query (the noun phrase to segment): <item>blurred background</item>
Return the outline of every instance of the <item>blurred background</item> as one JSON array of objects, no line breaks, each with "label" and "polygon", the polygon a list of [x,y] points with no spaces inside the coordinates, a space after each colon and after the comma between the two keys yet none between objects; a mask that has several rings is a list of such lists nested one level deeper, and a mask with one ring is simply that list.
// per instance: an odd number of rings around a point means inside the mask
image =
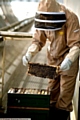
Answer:
[{"label": "blurred background", "polygon": [[[39,0],[0,0],[0,111],[4,110],[5,112],[7,109],[7,94],[8,90],[12,87],[21,88],[31,88],[42,89],[46,89],[48,84],[48,79],[38,78],[34,76],[31,76],[26,73],[27,71],[27,67],[24,67],[22,64],[22,57],[26,52],[29,45],[31,44],[32,40],[32,35],[34,22],[34,18],[37,7]],[[80,81],[79,73],[80,75],[80,71],[79,69],[77,80],[74,96],[73,100],[74,110],[71,115],[72,115],[72,120],[80,120],[80,115],[78,114],[80,111],[79,102],[80,92],[79,88],[80,84],[79,79]],[[66,7],[67,7],[76,13],[80,21],[80,0],[56,0],[60,3],[66,5]],[[39,54],[35,56],[32,60],[32,62],[44,63],[48,62],[46,60],[46,50],[48,43],[46,43],[46,45]],[[26,33],[29,35],[24,35],[24,33]],[[15,33],[16,32],[18,33]]]}]

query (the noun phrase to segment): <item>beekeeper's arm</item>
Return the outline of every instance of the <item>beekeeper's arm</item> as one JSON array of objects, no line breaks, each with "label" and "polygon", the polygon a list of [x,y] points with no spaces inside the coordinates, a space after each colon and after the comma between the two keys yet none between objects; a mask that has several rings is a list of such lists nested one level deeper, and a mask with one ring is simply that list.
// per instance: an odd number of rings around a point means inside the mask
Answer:
[{"label": "beekeeper's arm", "polygon": [[24,66],[26,66],[33,56],[40,51],[45,44],[46,42],[46,37],[44,32],[43,31],[39,31],[37,29],[33,35],[33,39],[34,39],[32,43],[29,47],[25,55],[23,56],[22,61]]},{"label": "beekeeper's arm", "polygon": [[32,44],[28,49],[25,55],[24,55],[22,59],[24,67],[25,66],[26,66],[29,61],[31,60],[32,56],[34,56],[39,50],[38,51],[38,46],[36,44]]},{"label": "beekeeper's arm", "polygon": [[73,62],[78,58],[80,51],[79,47],[75,46],[71,48],[68,54],[65,58],[63,62],[61,64],[60,69],[64,71],[69,70]]},{"label": "beekeeper's arm", "polygon": [[74,15],[72,16],[71,17],[67,23],[67,44],[70,48],[69,52],[61,64],[60,69],[63,71],[69,70],[74,61],[78,58],[80,51],[80,34],[79,23],[78,18]]}]

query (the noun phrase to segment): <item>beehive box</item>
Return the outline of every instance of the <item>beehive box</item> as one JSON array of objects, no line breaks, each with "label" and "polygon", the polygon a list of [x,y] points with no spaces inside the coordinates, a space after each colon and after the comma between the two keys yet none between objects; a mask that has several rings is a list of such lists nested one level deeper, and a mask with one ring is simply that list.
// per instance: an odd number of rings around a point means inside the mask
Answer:
[{"label": "beehive box", "polygon": [[[11,114],[9,115],[13,114],[13,116],[17,115],[15,116],[20,117],[22,115],[24,117],[29,117],[36,120],[38,119],[39,120],[39,116],[40,116],[40,120],[43,119],[43,120],[47,120],[47,119],[49,115],[50,99],[50,92],[44,89],[35,89],[27,88],[29,89],[17,88],[11,88],[10,90],[9,88],[7,99],[7,110],[8,114]],[[20,116],[17,116],[18,115]]]}]

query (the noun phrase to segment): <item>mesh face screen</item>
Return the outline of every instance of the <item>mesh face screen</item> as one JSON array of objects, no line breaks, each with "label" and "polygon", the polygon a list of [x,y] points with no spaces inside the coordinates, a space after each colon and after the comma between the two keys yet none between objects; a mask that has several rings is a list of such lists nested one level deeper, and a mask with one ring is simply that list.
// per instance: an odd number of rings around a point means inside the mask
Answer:
[{"label": "mesh face screen", "polygon": [[57,13],[53,14],[55,13],[51,14],[39,14],[37,12],[35,17],[36,19],[47,20],[66,20],[66,18],[65,13],[61,13],[63,14],[60,13]]},{"label": "mesh face screen", "polygon": [[36,13],[35,18],[35,24],[34,25],[36,29],[49,30],[56,30],[61,29],[64,24],[65,24],[66,20],[66,18],[65,13],[61,13],[57,12],[56,13],[52,12],[44,12],[40,13]]}]

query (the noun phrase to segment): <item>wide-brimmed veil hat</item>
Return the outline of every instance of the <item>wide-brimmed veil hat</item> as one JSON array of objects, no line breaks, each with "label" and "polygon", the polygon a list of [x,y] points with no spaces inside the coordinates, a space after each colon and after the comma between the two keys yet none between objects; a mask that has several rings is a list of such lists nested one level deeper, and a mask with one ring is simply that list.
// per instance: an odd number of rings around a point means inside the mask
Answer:
[{"label": "wide-brimmed veil hat", "polygon": [[66,21],[66,18],[65,13],[60,10],[61,8],[59,3],[57,2],[55,1],[57,0],[40,0],[40,2],[39,2],[35,17],[35,28],[41,30],[57,30],[61,29],[63,25]]}]

